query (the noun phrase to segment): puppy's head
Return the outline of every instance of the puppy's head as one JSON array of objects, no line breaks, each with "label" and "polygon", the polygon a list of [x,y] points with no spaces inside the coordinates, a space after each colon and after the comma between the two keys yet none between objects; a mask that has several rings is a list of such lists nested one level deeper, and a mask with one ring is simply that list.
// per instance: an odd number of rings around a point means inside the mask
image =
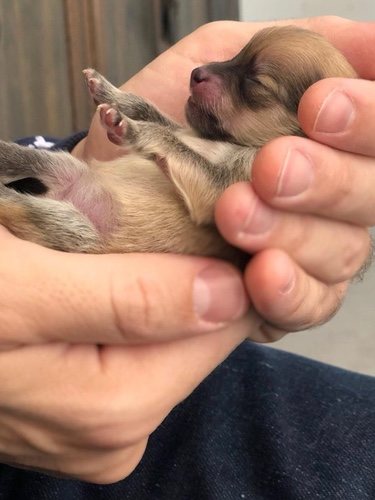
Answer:
[{"label": "puppy's head", "polygon": [[192,73],[190,82],[191,94],[186,106],[186,115],[190,125],[204,137],[219,140],[225,140],[249,146],[261,146],[273,138],[283,135],[303,135],[297,120],[297,111],[299,102],[304,92],[316,81],[329,77],[357,77],[356,73],[342,54],[320,35],[303,29],[289,26],[268,28],[255,35],[239,54],[229,61],[209,64],[195,69]]}]

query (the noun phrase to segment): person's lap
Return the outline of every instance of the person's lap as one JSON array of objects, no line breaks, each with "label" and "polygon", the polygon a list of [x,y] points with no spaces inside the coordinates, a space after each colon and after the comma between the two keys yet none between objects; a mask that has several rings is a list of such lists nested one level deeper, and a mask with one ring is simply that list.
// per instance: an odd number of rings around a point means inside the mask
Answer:
[{"label": "person's lap", "polygon": [[131,476],[113,485],[93,485],[80,482],[53,478],[40,474],[0,465],[0,499],[75,499],[154,499],[202,500],[207,499],[304,499],[317,498],[328,499],[375,498],[375,468],[375,378],[346,371],[273,349],[247,342],[242,345],[197,388],[194,393],[177,407],[151,436],[147,450],[141,462]]}]

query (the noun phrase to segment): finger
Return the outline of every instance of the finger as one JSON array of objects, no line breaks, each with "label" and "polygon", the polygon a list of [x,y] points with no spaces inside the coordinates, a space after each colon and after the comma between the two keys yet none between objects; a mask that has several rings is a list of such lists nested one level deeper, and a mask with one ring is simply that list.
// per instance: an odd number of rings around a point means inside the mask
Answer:
[{"label": "finger", "polygon": [[230,243],[250,253],[258,252],[267,248],[277,248],[282,249],[290,255],[308,273],[318,279],[328,283],[338,283],[352,278],[363,264],[370,252],[370,240],[367,230],[361,227],[313,216],[296,214],[289,212],[275,210],[262,203],[254,192],[250,183],[243,183],[234,185],[227,189],[218,202],[216,209],[216,220],[219,230]]},{"label": "finger", "polygon": [[250,297],[257,311],[269,323],[262,325],[259,335],[255,332],[256,336],[249,338],[259,341],[274,341],[291,331],[302,330],[325,322],[333,316],[341,304],[347,286],[345,282],[332,286],[328,286],[310,276],[301,268],[284,252],[274,249],[270,249],[259,253],[249,263],[245,273],[245,280]]},{"label": "finger", "polygon": [[374,160],[361,155],[357,155],[339,151],[307,139],[296,137],[284,137],[276,139],[261,149],[254,162],[252,170],[252,184],[258,196],[268,204],[274,207],[295,212],[314,214],[359,225],[368,226],[375,224],[375,199],[371,186],[375,185],[375,165]]},{"label": "finger", "polygon": [[373,48],[375,45],[375,22],[359,22],[335,16],[322,16],[308,19],[303,22],[303,27],[316,31],[328,39],[336,47],[343,53],[362,78],[371,79],[375,79],[375,65],[372,64],[373,58]]},{"label": "finger", "polygon": [[364,155],[375,156],[375,142],[373,138],[373,131],[375,124],[375,83],[370,81],[351,79],[338,79],[334,78],[321,81],[313,85],[304,95],[300,103],[298,117],[303,129],[309,137],[339,149]]},{"label": "finger", "polygon": [[56,341],[95,343],[119,343],[163,340],[217,329],[246,312],[248,304],[240,273],[230,265],[220,261],[172,255],[142,254],[114,255],[93,255],[63,254],[17,239],[4,230],[1,234],[2,265],[0,271],[2,281],[0,315],[0,341],[6,344],[21,342],[26,343]]},{"label": "finger", "polygon": [[[313,18],[295,19],[287,19],[268,22],[221,22],[205,25],[199,29],[199,34],[205,38],[198,40],[202,43],[190,43],[188,54],[195,62],[204,58],[203,63],[211,62],[216,59],[222,61],[232,58],[249,40],[256,32],[264,28],[277,25],[279,26],[294,25],[320,33],[341,51],[361,76],[368,79],[375,79],[375,67],[372,63],[373,57],[373,48],[375,44],[375,22],[358,22],[336,16],[318,16]],[[194,33],[174,46],[179,49],[192,40]],[[220,38],[221,43],[218,47],[217,40]],[[202,46],[206,47],[202,54]]]}]

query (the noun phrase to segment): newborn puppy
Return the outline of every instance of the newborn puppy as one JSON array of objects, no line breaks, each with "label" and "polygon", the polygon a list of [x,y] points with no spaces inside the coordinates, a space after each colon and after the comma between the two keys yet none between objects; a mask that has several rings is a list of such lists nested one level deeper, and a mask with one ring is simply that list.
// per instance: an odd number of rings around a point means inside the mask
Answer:
[{"label": "newborn puppy", "polygon": [[121,92],[94,70],[84,70],[91,95],[100,108],[100,117],[111,141],[124,147],[124,156],[114,161],[103,163],[92,161],[88,164],[78,161],[69,154],[30,149],[0,141],[0,222],[17,236],[62,251],[99,253],[122,252],[172,252],[221,257],[242,266],[245,256],[222,239],[214,225],[214,205],[220,195],[232,183],[249,180],[252,161],[259,148],[272,139],[284,135],[303,135],[297,120],[297,109],[300,98],[311,84],[326,77],[356,77],[355,72],[341,53],[319,35],[294,27],[274,28],[259,31],[233,60],[201,66],[192,72],[190,85],[191,94],[186,105],[186,116],[191,128],[184,128],[165,117],[153,106],[137,96]]}]

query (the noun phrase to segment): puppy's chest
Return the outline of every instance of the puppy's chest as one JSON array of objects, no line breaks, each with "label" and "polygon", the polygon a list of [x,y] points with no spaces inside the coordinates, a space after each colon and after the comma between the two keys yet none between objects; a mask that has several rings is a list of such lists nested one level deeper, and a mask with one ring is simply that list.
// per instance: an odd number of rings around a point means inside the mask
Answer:
[{"label": "puppy's chest", "polygon": [[182,130],[175,133],[176,137],[191,150],[204,158],[213,164],[219,164],[238,151],[241,147],[227,142],[217,141],[202,138],[195,135],[193,131],[187,130]]}]

